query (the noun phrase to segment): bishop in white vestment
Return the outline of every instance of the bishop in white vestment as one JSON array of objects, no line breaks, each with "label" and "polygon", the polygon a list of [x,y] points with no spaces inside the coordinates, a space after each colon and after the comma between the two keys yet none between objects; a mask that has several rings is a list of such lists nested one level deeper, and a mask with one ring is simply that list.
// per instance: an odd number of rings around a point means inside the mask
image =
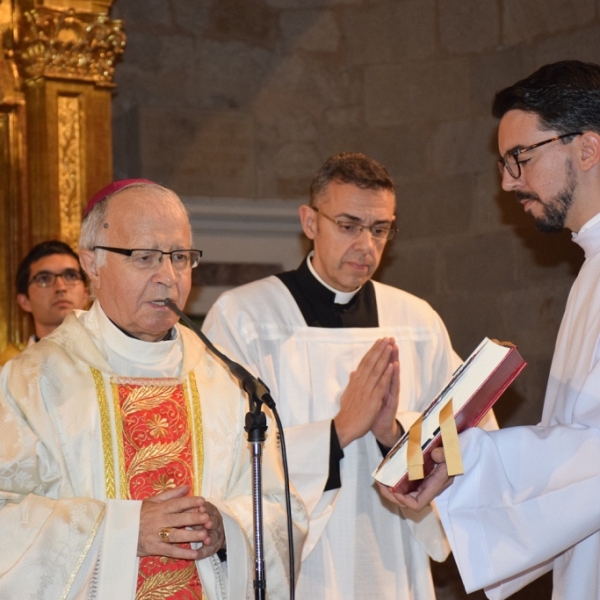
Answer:
[{"label": "bishop in white vestment", "polygon": [[[242,430],[247,403],[233,378],[188,329],[176,325],[177,319],[160,299],[169,298],[182,307],[189,291],[192,268],[198,263],[199,251],[190,249],[191,233],[185,210],[174,193],[150,182],[120,182],[103,191],[83,223],[80,254],[97,298],[90,311],[70,314],[60,328],[5,365],[0,377],[0,531],[7,543],[0,555],[0,599],[22,598],[208,600],[253,598],[251,456]],[[265,562],[268,599],[289,598],[287,535],[281,467],[274,436],[269,436],[264,453],[263,493]],[[299,553],[305,529],[304,506],[292,496],[295,541]]]}]

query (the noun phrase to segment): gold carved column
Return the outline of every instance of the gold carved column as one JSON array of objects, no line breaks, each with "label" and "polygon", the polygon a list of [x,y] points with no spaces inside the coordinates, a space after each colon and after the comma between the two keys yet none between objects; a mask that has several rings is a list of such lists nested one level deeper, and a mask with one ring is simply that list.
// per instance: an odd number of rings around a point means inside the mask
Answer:
[{"label": "gold carved column", "polygon": [[10,341],[19,343],[25,339],[27,323],[16,310],[14,280],[19,260],[31,245],[47,239],[61,239],[73,246],[77,245],[83,208],[91,195],[112,180],[111,96],[115,60],[124,51],[125,39],[121,22],[109,19],[108,14],[113,0],[0,0],[0,27],[2,46],[0,61],[0,200],[2,207],[0,226],[4,236],[0,251],[0,267],[6,284],[0,288],[0,351]]}]

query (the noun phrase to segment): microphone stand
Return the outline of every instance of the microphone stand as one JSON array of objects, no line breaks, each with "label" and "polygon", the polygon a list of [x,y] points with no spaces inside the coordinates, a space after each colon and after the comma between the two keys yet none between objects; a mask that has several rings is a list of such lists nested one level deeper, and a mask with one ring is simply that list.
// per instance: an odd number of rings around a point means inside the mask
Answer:
[{"label": "microphone stand", "polygon": [[[248,440],[252,447],[253,503],[255,555],[255,575],[254,580],[255,600],[266,600],[266,578],[263,539],[262,480],[262,445],[265,440],[265,433],[267,429],[266,416],[261,410],[263,403],[276,412],[276,407],[267,387],[243,367],[219,351],[201,331],[169,297],[163,302],[184,321],[200,338],[211,352],[225,363],[232,374],[237,379],[248,396],[250,409],[245,418],[245,430],[248,435]],[[293,572],[289,573],[293,580]],[[290,530],[290,540],[292,534]]]}]

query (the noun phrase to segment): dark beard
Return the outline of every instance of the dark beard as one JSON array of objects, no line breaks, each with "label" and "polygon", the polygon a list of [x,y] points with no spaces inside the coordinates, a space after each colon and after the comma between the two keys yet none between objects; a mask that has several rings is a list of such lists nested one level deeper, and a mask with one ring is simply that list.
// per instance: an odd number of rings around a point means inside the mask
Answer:
[{"label": "dark beard", "polygon": [[[568,212],[573,202],[573,198],[577,185],[574,170],[571,161],[567,161],[567,183],[564,189],[555,196],[550,203],[544,204],[544,214],[540,217],[534,219],[536,228],[541,232],[552,233],[562,231],[565,226],[565,222]],[[538,194],[517,192],[517,200],[530,199],[540,201]]]},{"label": "dark beard", "polygon": [[559,232],[563,230],[568,210],[572,204],[573,200],[573,190],[569,187],[556,196],[552,205],[546,205],[544,214],[542,217],[535,219],[535,225],[538,231],[548,233]]}]

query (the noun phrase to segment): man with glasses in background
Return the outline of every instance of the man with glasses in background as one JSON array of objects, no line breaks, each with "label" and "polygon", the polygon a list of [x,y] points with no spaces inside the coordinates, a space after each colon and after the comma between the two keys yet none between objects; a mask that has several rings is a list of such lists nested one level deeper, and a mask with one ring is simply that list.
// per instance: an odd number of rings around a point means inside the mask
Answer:
[{"label": "man with glasses in background", "polygon": [[447,545],[433,511],[415,520],[378,494],[370,475],[382,458],[444,384],[459,362],[440,318],[427,303],[403,291],[372,281],[387,242],[396,234],[394,184],[384,166],[362,154],[344,153],[330,157],[317,173],[310,188],[310,203],[298,209],[304,233],[313,243],[313,250],[296,271],[284,273],[225,292],[211,309],[204,323],[205,333],[262,378],[275,397],[286,432],[292,482],[307,505],[311,518],[297,588],[301,600],[429,599],[434,597],[428,555],[439,561],[447,558]]},{"label": "man with glasses in background", "polygon": [[548,381],[541,423],[535,427],[516,427],[489,433],[471,429],[460,435],[465,474],[452,480],[447,477],[441,449],[436,453],[439,466],[416,493],[408,496],[394,495],[384,488],[383,493],[403,505],[417,510],[442,491],[438,504],[467,592],[484,587],[489,598],[505,598],[544,573],[553,569],[554,598],[600,598],[600,407],[600,65],[574,61],[565,61],[546,65],[528,77],[497,93],[493,105],[493,115],[500,119],[498,137],[503,190],[512,191],[541,231],[571,230],[573,241],[583,248],[586,258],[570,293],[556,343]]},{"label": "man with glasses in background", "polygon": [[16,281],[17,289],[17,302],[22,310],[31,314],[34,326],[34,335],[30,338],[29,346],[53,331],[61,324],[67,314],[75,309],[84,309],[88,303],[89,297],[84,274],[81,268],[78,256],[69,245],[60,241],[53,240],[40,243],[33,247],[18,266]]},{"label": "man with glasses in background", "polygon": [[[34,332],[29,338],[27,346],[31,346],[60,325],[67,314],[73,310],[86,308],[89,300],[89,295],[84,274],[79,263],[79,257],[68,244],[57,240],[50,240],[38,244],[32,248],[19,265],[16,278],[17,302],[22,310],[31,314],[33,322]],[[9,344],[0,355],[0,365],[3,365],[22,350],[23,346]]]},{"label": "man with glasses in background", "polygon": [[[90,598],[107,599],[161,598],[172,600],[183,598],[238,599],[252,597],[252,539],[251,458],[243,433],[246,403],[236,382],[190,330],[177,326],[178,316],[164,303],[168,297],[182,309],[190,291],[192,269],[198,265],[202,252],[192,248],[192,233],[185,207],[173,192],[146,180],[128,180],[112,184],[92,198],[81,227],[80,256],[96,299],[89,311],[71,312],[60,327],[5,365],[0,380],[0,534],[11,542],[0,555],[0,598]],[[281,468],[273,437],[266,445],[263,490],[265,566],[271,598],[285,598],[288,592],[286,523]],[[298,546],[303,542],[304,510],[301,501],[291,498]]]}]

